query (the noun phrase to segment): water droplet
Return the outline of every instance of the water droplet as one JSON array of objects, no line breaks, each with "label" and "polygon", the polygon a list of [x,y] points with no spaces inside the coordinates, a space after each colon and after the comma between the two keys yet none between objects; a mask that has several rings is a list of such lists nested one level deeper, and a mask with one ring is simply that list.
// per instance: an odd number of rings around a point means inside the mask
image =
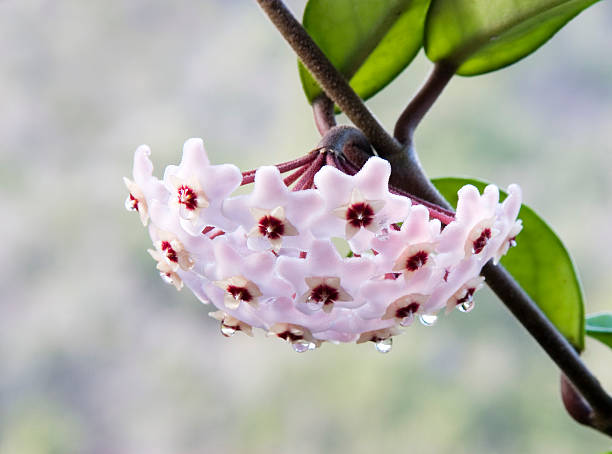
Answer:
[{"label": "water droplet", "polygon": [[125,201],[125,208],[129,211],[137,211],[137,201],[133,199],[128,195],[128,196]]},{"label": "water droplet", "polygon": [[160,276],[164,282],[171,285],[173,284],[173,280],[171,275],[170,273],[160,272]]},{"label": "water droplet", "polygon": [[433,314],[423,314],[419,316],[419,320],[421,324],[427,327],[433,326],[436,322],[438,318],[437,315]]},{"label": "water droplet", "polygon": [[514,239],[516,238],[513,238],[509,240],[509,247],[512,248],[516,246],[517,244],[516,240]]},{"label": "water droplet", "polygon": [[228,337],[230,337],[237,332],[236,328],[234,327],[222,324],[220,329],[223,336]]},{"label": "water droplet", "polygon": [[302,339],[292,343],[292,347],[295,352],[302,353],[316,348],[316,346],[314,343],[307,340]]},{"label": "water droplet", "polygon": [[410,313],[410,314],[402,319],[401,320],[399,324],[404,327],[410,326],[413,323],[414,319],[414,313]]},{"label": "water droplet", "polygon": [[317,301],[311,296],[309,296],[306,301],[307,308],[312,311],[318,311],[322,309],[323,303],[322,301]]},{"label": "water droplet", "polygon": [[456,306],[459,311],[465,313],[469,312],[474,308],[475,304],[474,300],[470,297],[464,302]]},{"label": "water droplet", "polygon": [[375,347],[378,352],[383,353],[387,353],[391,351],[392,347],[393,339],[390,337],[382,340],[378,340],[375,344]]}]

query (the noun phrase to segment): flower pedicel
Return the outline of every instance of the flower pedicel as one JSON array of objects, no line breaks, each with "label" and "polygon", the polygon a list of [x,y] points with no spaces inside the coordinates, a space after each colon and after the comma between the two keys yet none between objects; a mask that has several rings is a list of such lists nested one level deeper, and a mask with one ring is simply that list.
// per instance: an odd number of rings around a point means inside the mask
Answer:
[{"label": "flower pedicel", "polygon": [[[496,263],[516,241],[522,223],[516,220],[521,204],[521,191],[515,184],[508,187],[508,197],[500,204],[497,186],[487,186],[482,195],[472,185],[460,188],[456,215],[389,186],[390,166],[383,158],[371,157],[360,170],[336,152],[321,148],[293,161],[242,173],[233,164],[210,165],[201,139],[190,139],[184,144],[181,165],[167,167],[162,181],[154,177],[149,148],[143,145],[135,151],[133,180],[124,179],[129,192],[126,208],[138,212],[144,225],[148,224],[154,248],[149,250],[163,279],[180,290],[186,284],[203,303],[211,303],[218,309],[209,315],[220,321],[222,334],[228,337],[238,331],[251,335],[253,326],[291,343],[296,352],[317,348],[323,342],[374,342],[380,352],[389,352],[393,336],[417,319],[430,326],[441,309],[471,311],[474,292],[482,286],[481,269],[492,258]],[[341,256],[332,240],[346,240],[351,252],[348,257]],[[238,186],[254,183],[249,195],[231,195]]]}]

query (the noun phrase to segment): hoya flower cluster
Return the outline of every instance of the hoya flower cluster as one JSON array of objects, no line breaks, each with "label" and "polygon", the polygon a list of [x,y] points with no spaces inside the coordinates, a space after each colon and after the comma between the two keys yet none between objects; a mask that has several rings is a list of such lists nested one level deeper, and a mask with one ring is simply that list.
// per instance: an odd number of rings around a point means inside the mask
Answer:
[{"label": "hoya flower cluster", "polygon": [[[243,173],[232,164],[211,165],[200,139],[189,139],[184,145],[181,164],[167,166],[162,181],[154,176],[147,145],[136,149],[133,180],[125,179],[129,192],[125,207],[138,212],[144,225],[148,224],[153,246],[149,251],[163,279],[180,290],[186,284],[203,303],[211,303],[218,309],[210,315],[221,322],[221,331],[226,337],[238,331],[251,335],[253,326],[290,342],[297,352],[316,348],[323,342],[375,342],[380,351],[389,351],[392,337],[419,317],[424,324],[432,324],[441,309],[471,310],[474,292],[482,286],[481,268],[492,258],[496,263],[514,242],[522,224],[516,219],[521,203],[521,191],[515,184],[508,187],[508,197],[500,205],[498,187],[488,186],[481,195],[473,185],[461,188],[456,214],[417,200],[389,187],[390,166],[387,161],[372,156],[360,170],[331,150],[316,150],[295,161]],[[231,195],[240,185],[254,183],[249,195]]]}]

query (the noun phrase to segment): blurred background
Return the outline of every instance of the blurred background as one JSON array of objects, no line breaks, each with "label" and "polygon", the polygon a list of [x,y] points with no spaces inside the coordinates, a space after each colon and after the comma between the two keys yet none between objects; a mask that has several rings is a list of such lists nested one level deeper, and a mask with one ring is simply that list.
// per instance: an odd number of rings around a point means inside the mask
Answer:
[{"label": "blurred background", "polygon": [[[319,141],[308,106],[302,95],[293,54],[252,0],[86,2],[75,0],[5,0],[0,3],[0,200],[5,208],[0,230],[4,239],[0,259],[0,454],[71,453],[362,453],[402,451],[420,453],[600,453],[611,448],[612,440],[574,423],[563,410],[558,391],[559,374],[555,366],[488,290],[480,291],[472,314],[453,313],[431,328],[415,326],[397,339],[390,355],[379,355],[372,345],[325,345],[318,351],[299,355],[280,340],[237,335],[226,340],[204,306],[186,289],[179,293],[161,281],[146,250],[151,242],[136,216],[122,208],[126,192],[120,177],[131,175],[133,151],[141,142],[151,145],[158,176],[166,164],[179,162],[182,142],[192,136],[203,137],[212,162],[234,162],[244,169],[301,156]],[[454,79],[416,134],[420,157],[430,176],[478,176],[505,186],[513,181],[522,185],[526,201],[549,221],[566,243],[582,273],[588,312],[611,309],[612,224],[612,3],[602,2],[585,11],[535,54],[507,69],[480,77]],[[368,104],[389,128],[431,66],[421,53],[412,66]],[[584,359],[612,392],[612,352],[588,339]],[[305,2],[293,0],[288,4],[300,17]]]}]

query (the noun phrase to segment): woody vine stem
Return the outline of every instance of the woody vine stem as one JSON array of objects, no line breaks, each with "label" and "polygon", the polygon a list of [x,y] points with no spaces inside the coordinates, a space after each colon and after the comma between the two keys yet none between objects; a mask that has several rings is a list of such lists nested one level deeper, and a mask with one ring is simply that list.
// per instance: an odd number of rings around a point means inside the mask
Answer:
[{"label": "woody vine stem", "polygon": [[[427,80],[408,104],[396,123],[393,137],[388,133],[308,34],[281,0],[257,0],[259,5],[326,93],[313,102],[313,111],[316,125],[326,146],[334,146],[330,139],[347,135],[335,133],[334,103],[340,108],[367,139],[366,144],[361,140],[339,143],[340,149],[351,162],[360,165],[372,152],[367,140],[373,146],[378,155],[390,162],[392,169],[391,184],[423,199],[447,209],[452,209],[448,203],[430,182],[420,164],[413,143],[413,132],[455,73],[455,68],[442,64],[435,65]],[[486,282],[511,312],[540,345],[561,370],[561,388],[563,402],[569,414],[578,422],[612,436],[612,399],[584,363],[574,348],[547,318],[535,303],[503,267],[489,262],[483,270]]]}]

